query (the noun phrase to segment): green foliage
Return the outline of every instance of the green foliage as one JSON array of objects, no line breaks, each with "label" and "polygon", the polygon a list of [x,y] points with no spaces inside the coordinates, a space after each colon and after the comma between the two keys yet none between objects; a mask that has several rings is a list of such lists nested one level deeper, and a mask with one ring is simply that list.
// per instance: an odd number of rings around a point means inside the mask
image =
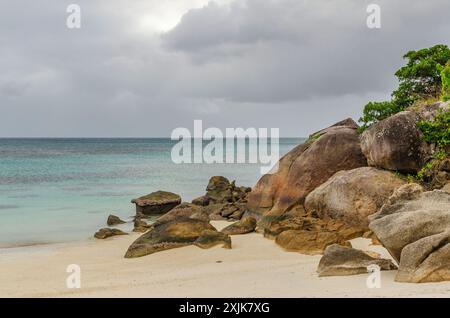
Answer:
[{"label": "green foliage", "polygon": [[437,115],[433,121],[421,121],[417,124],[424,135],[424,140],[429,143],[432,143],[437,145],[439,149],[445,149],[450,143],[450,111],[441,111]]},{"label": "green foliage", "polygon": [[399,88],[393,94],[395,101],[400,105],[406,107],[410,105],[416,100],[439,96],[441,92],[441,72],[438,66],[445,65],[450,59],[450,49],[445,45],[435,45],[434,47],[408,52],[403,58],[408,60],[406,65],[398,70],[395,74],[399,80]]},{"label": "green foliage", "polygon": [[319,139],[319,138],[324,134],[319,132],[314,134],[313,134],[309,136],[308,141],[307,139],[306,143],[312,143]]},{"label": "green foliage", "polygon": [[432,172],[436,164],[436,161],[434,160],[429,162],[418,172],[417,177],[417,179],[422,182],[431,177]]},{"label": "green foliage", "polygon": [[[443,95],[448,96],[448,77],[446,77],[446,85],[443,78],[441,81],[441,75],[444,71],[441,65],[445,65],[450,59],[450,49],[445,45],[436,45],[430,48],[423,49],[416,51],[411,51],[404,55],[404,59],[407,59],[407,64],[395,73],[399,81],[399,88],[392,93],[392,100],[383,102],[370,102],[364,108],[363,115],[359,120],[362,124],[361,130],[365,129],[371,125],[392,115],[403,110],[412,105],[418,100],[438,97],[441,93],[442,87],[447,87],[447,93]],[[445,74],[448,76],[449,69],[446,68]]]},{"label": "green foliage", "polygon": [[360,130],[364,130],[371,125],[388,117],[403,110],[399,105],[392,101],[385,101],[383,102],[370,102],[364,107],[363,114],[359,121],[363,123]]},{"label": "green foliage", "polygon": [[442,89],[442,101],[446,101],[450,100],[450,61],[444,66],[438,65],[438,69],[439,69],[441,73]]}]

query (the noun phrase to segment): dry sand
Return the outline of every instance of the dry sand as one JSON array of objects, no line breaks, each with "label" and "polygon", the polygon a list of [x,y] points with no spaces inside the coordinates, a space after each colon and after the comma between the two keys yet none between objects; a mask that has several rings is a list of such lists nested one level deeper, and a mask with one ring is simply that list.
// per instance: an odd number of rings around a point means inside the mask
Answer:
[{"label": "dry sand", "polygon": [[[315,272],[320,256],[307,256],[292,252],[286,252],[273,242],[256,233],[232,237],[233,249],[227,250],[220,247],[205,250],[192,246],[170,250],[135,259],[123,259],[127,247],[140,235],[134,233],[128,236],[117,237],[101,241],[92,241],[87,242],[12,250],[0,253],[0,297],[446,297],[450,296],[450,282],[430,284],[407,284],[394,282],[395,271],[382,272],[381,289],[370,289],[366,287],[367,275],[319,278]],[[69,289],[65,286],[68,275],[66,271],[68,264],[78,264],[81,268],[81,289]],[[373,250],[387,257],[387,251],[379,246],[368,246],[369,240],[357,239],[352,242],[353,247]],[[218,229],[229,223],[213,222]]]}]

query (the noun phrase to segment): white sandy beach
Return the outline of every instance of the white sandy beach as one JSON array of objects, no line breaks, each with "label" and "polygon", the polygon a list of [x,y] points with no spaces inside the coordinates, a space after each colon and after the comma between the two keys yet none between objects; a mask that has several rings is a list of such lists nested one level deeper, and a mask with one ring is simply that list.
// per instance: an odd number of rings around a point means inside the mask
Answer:
[{"label": "white sandy beach", "polygon": [[[286,252],[270,240],[257,233],[232,237],[233,248],[229,250],[218,247],[206,250],[193,246],[165,251],[137,259],[123,259],[127,247],[140,235],[134,233],[128,236],[117,237],[103,241],[93,240],[87,242],[28,248],[0,254],[0,297],[450,297],[450,282],[430,284],[407,284],[394,282],[395,271],[382,272],[382,284],[380,289],[367,289],[366,284],[367,275],[360,275],[343,277],[319,278],[315,272],[320,256],[307,256],[292,252]],[[67,273],[66,269],[69,264],[78,264],[81,268],[81,289],[67,289],[66,284]],[[387,257],[387,252],[380,246],[368,246],[369,241],[364,239],[353,240],[354,247],[376,251]],[[213,222],[218,229],[229,223]]]}]

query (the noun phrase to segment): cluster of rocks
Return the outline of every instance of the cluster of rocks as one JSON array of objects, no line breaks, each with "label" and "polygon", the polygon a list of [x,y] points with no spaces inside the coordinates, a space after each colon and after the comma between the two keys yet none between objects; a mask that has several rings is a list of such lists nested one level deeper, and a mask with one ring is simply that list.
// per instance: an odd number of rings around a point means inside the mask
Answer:
[{"label": "cluster of rocks", "polygon": [[204,211],[209,215],[211,220],[240,220],[246,209],[248,195],[251,191],[251,187],[240,187],[236,186],[234,180],[232,183],[226,178],[222,176],[215,176],[210,179],[206,189],[206,194],[193,200],[192,204],[204,207]]},{"label": "cluster of rocks", "polygon": [[[443,160],[438,166],[431,188],[442,188],[441,191],[425,191],[419,186],[410,184],[404,175],[418,172],[432,157],[436,147],[426,143],[417,124],[420,120],[433,118],[439,108],[448,107],[448,103],[438,103],[432,107],[404,111],[379,122],[360,134],[357,129],[358,125],[351,119],[344,120],[314,134],[303,144],[293,149],[280,160],[278,171],[262,177],[249,195],[246,215],[253,215],[258,221],[258,229],[286,249],[308,254],[325,254],[318,271],[324,276],[334,272],[353,274],[362,271],[367,272],[367,265],[373,262],[383,269],[394,269],[395,265],[360,251],[353,250],[348,240],[358,237],[372,238],[374,244],[381,243],[392,255],[394,260],[400,264],[396,280],[406,282],[424,282],[450,280],[450,261],[448,239],[449,226],[446,213],[450,212],[448,201],[450,186],[450,159]],[[403,193],[410,188],[420,187],[420,199]],[[402,242],[392,242],[397,236]]]},{"label": "cluster of rocks", "polygon": [[[134,218],[134,232],[144,233],[127,250],[125,257],[130,258],[139,257],[160,251],[189,245],[193,245],[203,248],[210,248],[217,245],[221,245],[225,248],[232,248],[230,235],[245,234],[255,231],[256,225],[256,219],[248,216],[243,218],[248,194],[252,189],[248,187],[238,187],[223,176],[215,176],[210,179],[204,196],[194,199],[191,203],[183,202],[180,196],[172,192],[162,191],[154,192],[131,201],[136,205],[136,214]],[[96,238],[103,239],[111,236],[128,234],[118,229],[105,228],[100,230],[95,234]],[[210,220],[218,220],[237,221],[219,231],[210,224]],[[110,215],[107,221],[108,226],[126,223],[116,216]],[[156,218],[153,223],[149,224],[147,220]]]},{"label": "cluster of rocks", "polygon": [[446,281],[450,280],[450,193],[438,190],[426,191],[418,184],[409,184],[398,188],[377,213],[371,216],[369,226],[392,256],[399,264],[399,270],[396,276],[396,281],[403,282],[412,282],[416,283]]},{"label": "cluster of rocks", "polygon": [[100,239],[105,239],[109,237],[121,235],[127,235],[127,233],[119,229],[115,228],[110,228],[110,227],[126,223],[125,221],[121,220],[118,216],[114,215],[109,215],[106,222],[109,227],[108,228],[103,228],[97,231],[94,235],[95,238]]},{"label": "cluster of rocks", "polygon": [[[450,157],[439,164],[430,189],[408,181],[404,174],[416,173],[432,158],[435,147],[426,143],[417,124],[420,120],[432,118],[439,109],[449,104],[404,111],[379,122],[360,134],[356,123],[351,119],[344,120],[311,135],[305,143],[294,148],[279,161],[278,169],[275,173],[264,175],[253,188],[239,187],[224,177],[216,176],[210,179],[204,195],[195,199],[191,203],[183,202],[180,196],[171,192],[159,191],[131,201],[137,205],[133,231],[145,233],[129,247],[125,257],[130,258],[143,256],[163,250],[190,245],[207,248],[221,244],[224,248],[232,248],[230,235],[245,234],[257,230],[285,249],[311,255],[324,254],[318,266],[319,276],[365,274],[369,265],[377,265],[383,270],[397,269],[396,264],[373,253],[353,249],[349,240],[360,237],[372,239],[372,244],[383,244],[398,265],[397,282],[430,282],[450,280]],[[210,224],[211,220],[236,221],[220,231]],[[155,215],[160,216],[150,225],[144,220]],[[111,217],[107,225],[118,224],[119,220]],[[109,236],[103,228],[99,236]]]},{"label": "cluster of rocks", "polygon": [[[126,258],[133,258],[147,255],[164,250],[186,246],[193,245],[206,249],[220,244],[224,248],[231,249],[232,245],[230,235],[243,234],[254,231],[256,224],[256,220],[249,217],[236,222],[219,231],[206,219],[202,216],[189,208],[189,204],[182,207],[176,208],[161,217],[152,225],[150,230],[144,234],[131,244],[125,255]],[[194,212],[191,215],[188,211]]]}]

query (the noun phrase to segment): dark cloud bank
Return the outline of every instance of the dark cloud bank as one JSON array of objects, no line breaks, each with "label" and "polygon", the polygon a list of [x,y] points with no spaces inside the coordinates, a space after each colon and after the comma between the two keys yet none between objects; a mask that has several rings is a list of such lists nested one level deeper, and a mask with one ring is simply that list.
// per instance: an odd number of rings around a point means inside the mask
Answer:
[{"label": "dark cloud bank", "polygon": [[[0,136],[167,136],[178,126],[192,127],[194,119],[204,119],[204,126],[229,127],[279,127],[282,136],[302,136],[350,115],[356,119],[366,101],[388,98],[396,83],[393,73],[402,63],[401,57],[406,51],[443,43],[450,44],[450,2],[446,0],[388,0],[372,1],[350,0],[238,0],[222,5],[211,2],[201,8],[189,10],[175,27],[165,32],[139,30],[134,27],[142,14],[151,10],[156,1],[78,1],[82,9],[82,29],[69,31],[65,25],[67,3],[44,0],[8,0],[1,3],[0,20]],[[375,30],[366,28],[366,6],[372,2],[379,4],[382,10],[382,28]]]}]

